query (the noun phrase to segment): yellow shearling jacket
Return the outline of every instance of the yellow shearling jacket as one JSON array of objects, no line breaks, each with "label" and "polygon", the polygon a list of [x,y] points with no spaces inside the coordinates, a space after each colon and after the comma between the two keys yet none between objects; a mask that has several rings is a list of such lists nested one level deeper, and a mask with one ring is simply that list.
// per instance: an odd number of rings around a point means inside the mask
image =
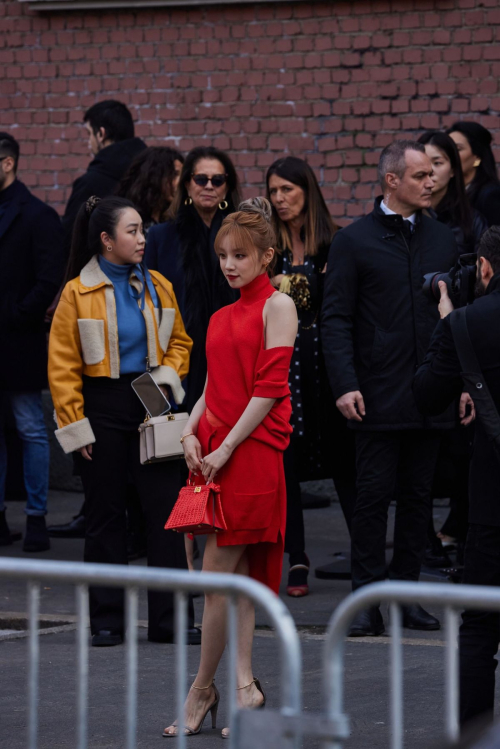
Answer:
[{"label": "yellow shearling jacket", "polygon": [[[113,285],[100,267],[97,256],[94,256],[84,268],[79,276],[66,284],[52,322],[49,344],[48,377],[58,428],[55,434],[64,451],[69,453],[96,441],[92,428],[84,413],[83,385],[82,376],[120,378],[120,366],[117,318]],[[156,383],[170,386],[176,403],[181,403],[185,397],[181,381],[188,373],[192,341],[186,332],[171,283],[156,271],[150,271],[162,312],[160,325],[159,310],[155,308],[147,290],[143,313],[146,325],[149,363]],[[142,284],[132,271],[130,282],[138,291],[142,291]]]}]

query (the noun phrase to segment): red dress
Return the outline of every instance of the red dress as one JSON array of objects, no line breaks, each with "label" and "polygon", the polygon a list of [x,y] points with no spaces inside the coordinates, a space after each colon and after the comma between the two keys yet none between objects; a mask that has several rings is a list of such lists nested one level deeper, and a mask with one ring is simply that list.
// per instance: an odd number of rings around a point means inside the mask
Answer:
[{"label": "red dress", "polygon": [[228,462],[218,473],[215,480],[221,487],[221,496],[227,531],[217,535],[218,546],[248,544],[250,575],[278,592],[281,578],[286,520],[286,494],[283,464],[283,451],[289,445],[291,407],[288,380],[293,347],[264,348],[263,307],[275,290],[264,273],[242,289],[240,301],[221,309],[212,316],[207,335],[208,382],[205,396],[207,409],[200,422],[197,434],[204,456],[217,449],[242,415],[252,397],[275,398],[276,402],[269,413],[253,433],[236,448]]}]

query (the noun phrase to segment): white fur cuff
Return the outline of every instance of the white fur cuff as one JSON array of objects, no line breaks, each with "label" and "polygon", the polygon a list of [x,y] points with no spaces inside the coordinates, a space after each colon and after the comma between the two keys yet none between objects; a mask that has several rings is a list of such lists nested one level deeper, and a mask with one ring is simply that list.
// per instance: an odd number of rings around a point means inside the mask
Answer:
[{"label": "white fur cuff", "polygon": [[95,443],[95,437],[88,418],[84,418],[76,422],[70,424],[55,431],[55,435],[59,443],[66,454],[76,451],[87,445]]},{"label": "white fur cuff", "polygon": [[172,367],[162,365],[153,369],[151,372],[152,377],[158,385],[167,385],[171,388],[176,404],[181,404],[183,401],[185,396],[185,392],[182,386],[181,381],[178,375]]}]

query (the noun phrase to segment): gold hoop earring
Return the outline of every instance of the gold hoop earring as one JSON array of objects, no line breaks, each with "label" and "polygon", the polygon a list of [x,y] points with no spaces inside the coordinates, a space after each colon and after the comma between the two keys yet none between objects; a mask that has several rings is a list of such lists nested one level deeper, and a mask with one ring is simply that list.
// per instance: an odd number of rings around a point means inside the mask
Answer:
[{"label": "gold hoop earring", "polygon": [[113,250],[112,246],[107,246],[106,249],[108,252],[112,252],[112,248]]},{"label": "gold hoop earring", "polygon": [[227,200],[224,200],[219,203],[219,209],[222,211],[226,210],[228,208],[228,204]]},{"label": "gold hoop earring", "polygon": [[478,158],[474,161],[473,165],[475,168],[479,167],[481,163],[481,159],[479,158]]},{"label": "gold hoop earring", "polygon": [[184,204],[187,206],[192,205],[193,202],[191,197],[189,196],[185,199]]}]

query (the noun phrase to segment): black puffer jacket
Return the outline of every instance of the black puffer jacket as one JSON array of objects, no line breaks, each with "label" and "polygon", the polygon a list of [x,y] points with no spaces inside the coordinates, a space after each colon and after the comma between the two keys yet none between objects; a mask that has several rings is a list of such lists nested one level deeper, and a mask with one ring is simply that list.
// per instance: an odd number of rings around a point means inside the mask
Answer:
[{"label": "black puffer jacket", "polygon": [[417,367],[423,361],[431,336],[439,318],[436,302],[426,297],[422,290],[424,274],[440,269],[450,269],[454,263],[457,253],[455,240],[450,229],[426,216],[418,215],[413,235],[400,215],[384,215],[378,198],[371,214],[336,233],[329,253],[322,313],[322,343],[327,370],[335,399],[351,391],[360,390],[364,398],[367,413],[362,422],[349,422],[353,428],[368,430],[395,430],[455,426],[453,411],[436,418],[425,418],[417,409],[412,391],[412,381]]}]

